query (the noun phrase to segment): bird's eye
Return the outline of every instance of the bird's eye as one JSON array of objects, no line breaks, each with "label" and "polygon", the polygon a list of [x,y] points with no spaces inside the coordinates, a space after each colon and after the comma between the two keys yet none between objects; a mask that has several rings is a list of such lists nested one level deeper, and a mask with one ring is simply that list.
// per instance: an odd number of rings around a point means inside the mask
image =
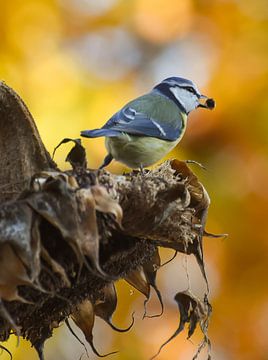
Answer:
[{"label": "bird's eye", "polygon": [[194,89],[191,87],[185,87],[186,90],[194,94],[196,93]]}]

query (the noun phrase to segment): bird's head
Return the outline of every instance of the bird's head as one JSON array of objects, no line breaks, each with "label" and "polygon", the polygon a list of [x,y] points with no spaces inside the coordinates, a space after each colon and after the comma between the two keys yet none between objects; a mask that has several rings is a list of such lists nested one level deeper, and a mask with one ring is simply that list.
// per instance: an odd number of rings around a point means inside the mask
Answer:
[{"label": "bird's head", "polygon": [[198,107],[206,108],[212,110],[215,106],[215,101],[212,99],[204,95],[202,95],[196,85],[191,81],[187,79],[179,77],[169,77],[154,87],[154,89],[161,93],[162,95],[166,96],[175,102],[181,109],[181,110],[187,114]]}]

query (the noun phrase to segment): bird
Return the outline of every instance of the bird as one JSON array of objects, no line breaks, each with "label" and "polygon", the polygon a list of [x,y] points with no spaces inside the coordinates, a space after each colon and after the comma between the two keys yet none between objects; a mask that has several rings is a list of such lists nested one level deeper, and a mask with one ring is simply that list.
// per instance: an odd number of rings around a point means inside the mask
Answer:
[{"label": "bird", "polygon": [[99,169],[101,169],[107,166],[114,159],[122,163],[132,169],[143,169],[154,164],[170,152],[181,140],[185,132],[189,113],[198,107],[212,110],[215,106],[215,102],[213,99],[201,94],[197,86],[190,80],[180,77],[173,76],[165,79],[154,87],[150,92],[135,99],[129,102],[124,106],[109,119],[102,128],[98,129],[81,131],[81,136],[89,138],[105,137],[105,145],[108,153]]}]

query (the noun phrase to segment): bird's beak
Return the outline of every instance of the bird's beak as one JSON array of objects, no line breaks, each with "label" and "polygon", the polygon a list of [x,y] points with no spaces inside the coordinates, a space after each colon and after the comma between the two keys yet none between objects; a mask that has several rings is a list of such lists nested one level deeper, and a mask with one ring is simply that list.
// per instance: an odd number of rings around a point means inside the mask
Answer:
[{"label": "bird's beak", "polygon": [[209,98],[208,97],[204,95],[200,95],[199,99],[199,103],[198,107],[200,107],[212,110],[213,109],[215,108],[216,104],[214,100],[215,99]]}]

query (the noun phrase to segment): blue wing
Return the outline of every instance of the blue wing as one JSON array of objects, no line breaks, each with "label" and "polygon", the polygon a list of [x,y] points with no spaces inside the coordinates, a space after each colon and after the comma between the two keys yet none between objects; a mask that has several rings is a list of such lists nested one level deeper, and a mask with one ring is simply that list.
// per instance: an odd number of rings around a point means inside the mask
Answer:
[{"label": "blue wing", "polygon": [[181,132],[181,124],[179,121],[177,127],[171,126],[170,124],[161,122],[154,119],[141,112],[140,112],[129,106],[125,107],[114,115],[101,129],[82,131],[80,135],[87,137],[96,137],[103,136],[112,137],[119,136],[123,132],[133,135],[142,136],[154,137],[170,141],[175,141],[179,136]]}]

